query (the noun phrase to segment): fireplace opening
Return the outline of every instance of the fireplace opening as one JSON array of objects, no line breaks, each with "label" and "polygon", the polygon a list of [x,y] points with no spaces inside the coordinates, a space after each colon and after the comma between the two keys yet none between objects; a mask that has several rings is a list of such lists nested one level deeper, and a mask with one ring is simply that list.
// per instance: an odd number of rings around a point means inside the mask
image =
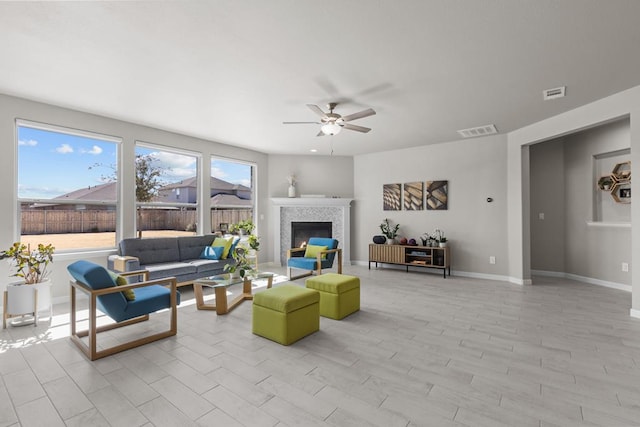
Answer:
[{"label": "fireplace opening", "polygon": [[332,222],[291,222],[291,247],[296,248],[305,246],[311,236],[312,237],[332,238]]}]

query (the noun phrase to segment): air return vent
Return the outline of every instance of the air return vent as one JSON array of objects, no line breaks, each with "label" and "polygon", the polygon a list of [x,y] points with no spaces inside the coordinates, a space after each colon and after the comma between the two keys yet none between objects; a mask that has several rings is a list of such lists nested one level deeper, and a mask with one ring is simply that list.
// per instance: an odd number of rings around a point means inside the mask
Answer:
[{"label": "air return vent", "polygon": [[543,92],[543,96],[544,100],[548,100],[565,97],[566,90],[566,86],[562,86],[556,88],[544,90]]},{"label": "air return vent", "polygon": [[494,124],[487,125],[466,129],[456,131],[464,138],[470,138],[488,135],[493,134],[497,134],[498,132]]}]

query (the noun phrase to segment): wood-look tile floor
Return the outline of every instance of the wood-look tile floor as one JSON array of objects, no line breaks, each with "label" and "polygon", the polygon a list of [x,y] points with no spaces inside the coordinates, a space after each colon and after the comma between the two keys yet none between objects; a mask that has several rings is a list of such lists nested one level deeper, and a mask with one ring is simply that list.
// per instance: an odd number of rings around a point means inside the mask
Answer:
[{"label": "wood-look tile floor", "polygon": [[[195,309],[192,292],[184,289],[176,336],[91,363],[69,342],[67,306],[56,306],[54,318],[37,326],[11,327],[0,333],[0,426],[138,426],[243,426],[465,426],[561,426],[584,425],[619,426],[640,425],[640,320],[629,317],[630,293],[566,280],[538,278],[535,285],[524,287],[500,282],[454,277],[444,279],[436,273],[407,273],[403,271],[350,266],[344,272],[361,278],[361,311],[339,321],[322,318],[320,331],[290,346],[283,346],[251,334],[251,302],[246,302],[226,316]],[[142,329],[165,324],[167,313],[155,315]],[[118,333],[131,334],[125,328],[106,337],[105,342],[118,340]]]}]

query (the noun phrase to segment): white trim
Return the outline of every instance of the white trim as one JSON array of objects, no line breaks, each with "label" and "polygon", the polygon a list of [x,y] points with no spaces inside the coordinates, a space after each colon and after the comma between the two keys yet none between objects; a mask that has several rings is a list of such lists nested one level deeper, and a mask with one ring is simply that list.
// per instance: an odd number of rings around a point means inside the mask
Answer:
[{"label": "white trim", "polygon": [[636,318],[640,318],[640,310],[635,309],[631,308],[633,309],[630,309],[630,316]]},{"label": "white trim", "polygon": [[122,137],[96,132],[56,125],[45,123],[36,122],[24,119],[16,118],[16,127],[20,126],[35,129],[71,135],[108,142],[120,144],[124,141]]},{"label": "white trim", "polygon": [[599,279],[582,276],[569,273],[561,272],[548,271],[538,270],[532,270],[532,275],[547,277],[564,278],[581,282],[620,290],[632,292],[632,286],[620,283],[607,281]]},{"label": "white trim", "polygon": [[603,222],[587,221],[586,224],[590,227],[599,227],[620,228],[631,228],[631,223],[623,222]]}]

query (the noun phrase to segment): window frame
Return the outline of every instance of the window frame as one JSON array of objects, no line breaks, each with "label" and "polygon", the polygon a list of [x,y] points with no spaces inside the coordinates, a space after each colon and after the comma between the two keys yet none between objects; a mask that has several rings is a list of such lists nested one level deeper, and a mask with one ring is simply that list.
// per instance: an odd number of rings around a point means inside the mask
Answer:
[{"label": "window frame", "polygon": [[[91,205],[114,206],[116,219],[114,244],[110,246],[69,248],[56,250],[60,253],[87,252],[116,248],[121,234],[121,225],[119,221],[121,210],[121,194],[123,138],[113,135],[109,135],[104,133],[45,123],[19,118],[15,118],[14,130],[15,156],[14,162],[15,166],[14,204],[16,211],[16,217],[14,223],[14,238],[20,242],[22,238],[22,204],[50,203],[55,199],[55,204],[64,205]],[[19,179],[20,165],[19,128],[29,128],[49,132],[93,139],[115,144],[116,154],[116,199],[112,201],[85,199],[67,199],[39,198],[20,198],[18,189],[20,184]]]},{"label": "window frame", "polygon": [[[194,157],[196,161],[196,203],[174,202],[139,202],[134,194],[135,207],[134,229],[138,235],[138,225],[139,217],[137,214],[139,208],[149,207],[151,208],[166,207],[189,208],[195,208],[197,222],[201,224],[202,202],[200,195],[202,170],[202,160],[203,156],[201,152],[187,150],[176,147],[164,145],[136,139],[134,142],[134,162],[138,155],[137,150],[138,147],[152,150],[172,153],[184,156]],[[196,232],[197,235],[203,234],[199,228]],[[145,239],[150,237],[141,237]],[[135,168],[135,164],[132,166]]]}]

